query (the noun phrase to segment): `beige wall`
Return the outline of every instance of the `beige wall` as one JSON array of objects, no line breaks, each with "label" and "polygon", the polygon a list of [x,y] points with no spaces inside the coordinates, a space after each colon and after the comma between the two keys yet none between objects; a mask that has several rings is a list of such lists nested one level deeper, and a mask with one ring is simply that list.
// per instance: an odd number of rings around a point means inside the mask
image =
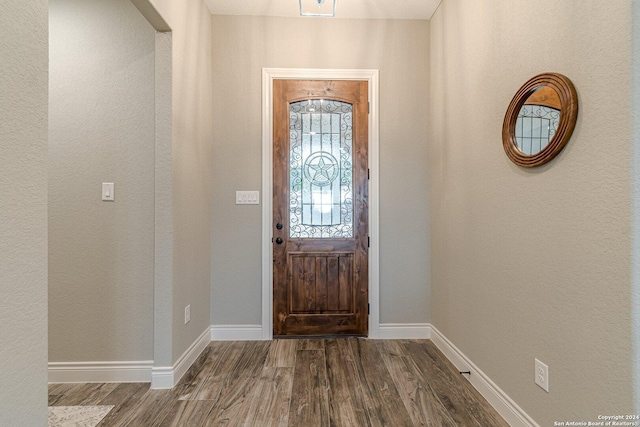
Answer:
[{"label": "beige wall", "polygon": [[[153,359],[154,167],[154,54],[155,32],[129,0],[51,0],[49,4],[50,18],[49,229],[49,362],[86,361],[129,361]],[[115,182],[115,202],[101,202],[101,182]]]},{"label": "beige wall", "polygon": [[[168,29],[162,17],[171,28],[171,34],[157,34],[128,0],[80,2],[59,0],[52,2],[53,84],[51,199],[52,209],[52,287],[54,291],[51,330],[56,339],[52,344],[51,360],[154,360],[156,366],[171,366],[209,325],[210,306],[211,132],[211,55],[210,14],[201,1],[173,2],[159,0],[149,3],[138,0],[133,2],[160,31]],[[97,199],[101,181],[116,181],[116,203],[104,203]],[[191,322],[184,326],[184,307],[191,304]],[[78,313],[92,313],[85,323],[77,322]],[[166,145],[166,132],[173,133]],[[163,104],[170,98],[170,110]]]},{"label": "beige wall", "polygon": [[[573,2],[508,0],[444,0],[431,22],[431,107],[429,137],[429,179],[432,197],[432,322],[541,425],[552,425],[553,421],[596,421],[599,414],[633,413],[633,361],[631,321],[630,239],[631,211],[631,104],[631,2],[627,0]],[[501,140],[502,119],[512,96],[528,78],[545,71],[561,72],[571,78],[579,92],[580,112],[574,135],[565,150],[551,164],[527,171],[512,164],[504,153]],[[550,366],[550,394],[534,385],[533,359],[537,357]]]},{"label": "beige wall", "polygon": [[634,378],[635,382],[634,391],[635,409],[634,413],[640,414],[640,310],[636,309],[640,306],[640,179],[637,179],[640,175],[640,2],[634,0],[632,4],[633,14],[632,54],[633,62],[632,70],[633,90],[632,94],[633,132],[632,142],[633,148],[633,177],[632,181],[633,215],[633,223],[632,227],[633,245],[632,255],[633,259],[632,276],[632,306],[637,308],[633,310],[633,319],[635,374]]},{"label": "beige wall", "polygon": [[44,426],[47,422],[47,182],[46,170],[47,154],[47,108],[48,64],[47,0],[3,0],[0,4],[0,77],[0,297],[0,360],[2,364],[0,375],[0,426]]},{"label": "beige wall", "polygon": [[429,246],[426,157],[428,89],[429,25],[428,21],[341,20],[213,16],[214,128],[214,167],[212,248],[212,324],[259,324],[261,320],[261,210],[259,206],[235,206],[235,190],[261,190],[261,73],[263,67],[284,68],[355,68],[380,70],[380,206],[380,294],[382,323],[423,323],[429,321]]},{"label": "beige wall", "polygon": [[[155,354],[156,366],[172,365],[204,331],[210,324],[210,268],[212,184],[213,157],[212,152],[212,114],[211,24],[210,13],[201,0],[151,0],[153,5],[172,29],[172,110],[173,144],[172,148],[173,262],[171,307],[172,313],[157,320],[156,325],[172,331],[170,336],[163,337],[169,345],[171,355],[163,349]],[[184,326],[184,307],[191,304],[191,322]],[[162,322],[171,322],[167,328]]]}]

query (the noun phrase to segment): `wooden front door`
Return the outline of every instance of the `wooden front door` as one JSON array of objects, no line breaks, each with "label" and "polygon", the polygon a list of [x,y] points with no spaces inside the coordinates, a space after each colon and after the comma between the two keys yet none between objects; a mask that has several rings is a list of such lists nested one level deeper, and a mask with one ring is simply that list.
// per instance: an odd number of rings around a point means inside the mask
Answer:
[{"label": "wooden front door", "polygon": [[346,335],[368,335],[368,83],[363,81],[326,81],[274,80],[274,111],[273,266],[273,336]]}]

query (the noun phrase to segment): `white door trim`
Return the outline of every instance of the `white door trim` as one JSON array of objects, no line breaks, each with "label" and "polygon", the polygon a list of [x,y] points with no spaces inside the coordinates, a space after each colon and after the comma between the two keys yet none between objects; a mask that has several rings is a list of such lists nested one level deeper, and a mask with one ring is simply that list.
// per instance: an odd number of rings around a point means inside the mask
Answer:
[{"label": "white door trim", "polygon": [[369,233],[371,240],[369,251],[369,301],[370,305],[369,324],[369,338],[379,338],[380,321],[379,314],[379,148],[379,70],[351,69],[293,69],[263,68],[262,73],[262,200],[262,334],[263,340],[271,340],[273,335],[272,302],[273,288],[273,256],[272,237],[273,197],[273,81],[279,79],[310,80],[359,80],[368,82],[370,107],[369,122],[369,150],[368,157],[370,173],[369,188]]}]

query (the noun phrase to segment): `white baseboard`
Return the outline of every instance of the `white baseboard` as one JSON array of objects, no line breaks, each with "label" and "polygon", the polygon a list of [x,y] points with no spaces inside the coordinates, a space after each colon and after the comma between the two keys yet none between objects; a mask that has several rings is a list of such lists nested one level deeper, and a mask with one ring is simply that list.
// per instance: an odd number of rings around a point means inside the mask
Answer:
[{"label": "white baseboard", "polygon": [[428,324],[379,324],[379,334],[378,339],[429,339],[430,337],[431,326]]},{"label": "white baseboard", "polygon": [[169,389],[174,387],[195,361],[198,357],[211,341],[210,336],[211,334],[209,326],[180,357],[173,366],[167,367],[153,367],[151,373],[151,389]]},{"label": "white baseboard", "polygon": [[153,365],[153,361],[113,361],[111,362],[50,362],[48,365],[48,379],[49,383],[92,383],[115,382],[150,382],[152,369]]},{"label": "white baseboard", "polygon": [[[263,331],[261,325],[211,325],[211,341],[254,341],[263,340]],[[430,336],[430,324],[381,324],[379,328],[379,339],[428,339]]]},{"label": "white baseboard", "polygon": [[151,389],[171,389],[175,385],[174,376],[174,372],[175,372],[173,367],[153,367],[151,374]]},{"label": "white baseboard", "polygon": [[472,371],[468,379],[471,383],[494,408],[511,426],[518,427],[538,427],[540,426],[483,372],[450,341],[435,327],[431,325],[430,328],[432,341],[445,356],[461,371]]},{"label": "white baseboard", "polygon": [[211,325],[211,341],[256,341],[263,340],[263,330],[261,325]]}]

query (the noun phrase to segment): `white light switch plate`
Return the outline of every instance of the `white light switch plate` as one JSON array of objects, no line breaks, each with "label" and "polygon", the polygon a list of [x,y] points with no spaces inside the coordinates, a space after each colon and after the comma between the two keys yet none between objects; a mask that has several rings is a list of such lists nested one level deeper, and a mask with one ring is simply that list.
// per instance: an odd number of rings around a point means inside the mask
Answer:
[{"label": "white light switch plate", "polygon": [[102,200],[105,201],[114,201],[114,183],[110,183],[106,182],[102,184]]},{"label": "white light switch plate", "polygon": [[259,205],[259,191],[236,191],[236,205],[244,205],[248,204],[253,205]]}]

